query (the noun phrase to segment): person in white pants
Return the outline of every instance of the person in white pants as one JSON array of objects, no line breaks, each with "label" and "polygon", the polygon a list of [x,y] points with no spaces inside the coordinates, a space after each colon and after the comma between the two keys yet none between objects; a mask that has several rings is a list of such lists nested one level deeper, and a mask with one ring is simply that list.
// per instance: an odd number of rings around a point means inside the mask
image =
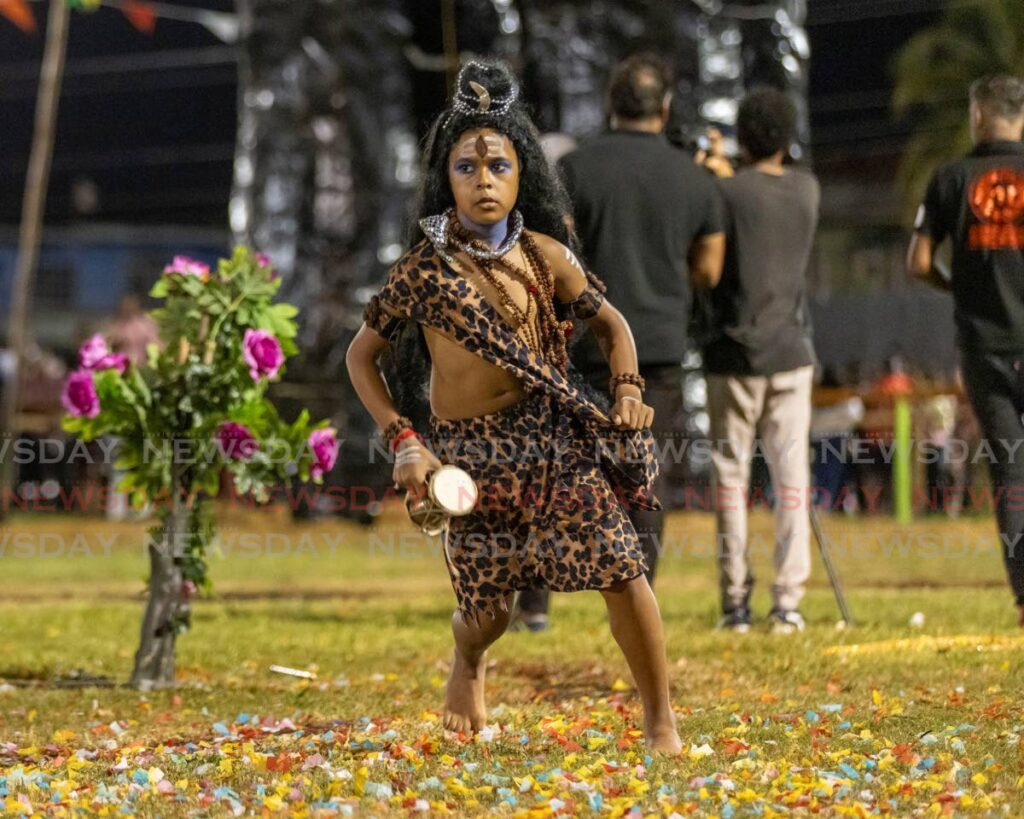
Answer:
[{"label": "person in white pants", "polygon": [[773,606],[769,619],[773,631],[792,632],[805,627],[799,608],[810,567],[809,530],[809,438],[814,357],[806,306],[805,273],[816,229],[820,190],[814,175],[785,163],[795,130],[796,114],[792,101],[776,89],[753,90],[741,103],[737,118],[737,139],[748,165],[736,174],[721,150],[721,139],[713,140],[711,153],[700,159],[719,179],[726,210],[726,257],[721,280],[710,296],[711,333],[704,349],[713,452],[722,608],[720,627],[747,632],[751,626],[750,597],[754,579],[748,564],[747,503],[751,456],[758,438],[769,466],[775,515],[775,582],[772,588]]},{"label": "person in white pants", "polygon": [[775,581],[772,587],[773,627],[776,631],[796,630],[803,626],[798,610],[810,569],[809,530],[809,436],[813,367],[809,365],[767,376],[708,375],[708,393],[712,438],[715,443],[712,458],[714,472],[721,594],[725,613],[723,626],[745,632],[749,627],[749,600],[754,580],[747,558],[747,507],[751,459],[755,442],[759,438],[769,467],[775,516]]}]

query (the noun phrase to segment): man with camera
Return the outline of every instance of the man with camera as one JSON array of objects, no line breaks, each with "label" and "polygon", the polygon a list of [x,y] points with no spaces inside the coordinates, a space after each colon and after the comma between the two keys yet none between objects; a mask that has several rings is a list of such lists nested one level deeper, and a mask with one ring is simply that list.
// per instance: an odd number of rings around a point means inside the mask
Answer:
[{"label": "man with camera", "polygon": [[713,134],[709,153],[696,158],[717,175],[725,203],[726,257],[721,281],[710,295],[711,329],[704,349],[713,450],[723,628],[745,633],[751,626],[750,597],[754,580],[747,559],[747,499],[753,443],[760,437],[769,467],[775,511],[775,579],[769,623],[772,631],[786,633],[804,629],[799,607],[810,568],[809,529],[809,438],[814,354],[806,308],[805,277],[816,228],[820,191],[814,175],[785,164],[795,134],[796,110],[790,98],[775,88],[755,89],[742,100],[737,117],[737,139],[746,165],[736,173],[723,151],[720,135]]},{"label": "man with camera", "polygon": [[[645,400],[655,409],[652,431],[661,445],[674,433],[673,424],[682,407],[682,361],[687,350],[693,289],[713,287],[720,275],[724,248],[719,198],[713,178],[693,166],[687,154],[672,145],[663,135],[670,110],[672,79],[666,62],[651,54],[635,54],[615,66],[608,90],[609,130],[562,158],[560,165],[571,200],[584,261],[607,286],[607,296],[618,307],[633,330],[641,376],[646,380]],[[648,578],[653,581],[664,530],[664,511],[633,510],[629,517],[642,542],[649,569]],[[593,337],[583,337],[572,352],[573,362],[592,385],[602,390],[610,374],[604,357]],[[547,595],[542,589],[520,596],[521,619],[528,628],[541,629],[546,621]],[[655,494],[663,496],[669,469],[663,462]]]}]

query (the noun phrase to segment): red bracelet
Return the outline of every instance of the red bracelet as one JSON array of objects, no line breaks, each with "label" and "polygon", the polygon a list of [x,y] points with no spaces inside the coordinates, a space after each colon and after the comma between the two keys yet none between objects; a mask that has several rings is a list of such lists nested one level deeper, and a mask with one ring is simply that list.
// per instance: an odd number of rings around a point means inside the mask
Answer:
[{"label": "red bracelet", "polygon": [[391,451],[396,452],[400,443],[404,440],[411,437],[416,437],[422,444],[422,436],[411,427],[407,427],[396,435],[392,440],[390,446]]}]

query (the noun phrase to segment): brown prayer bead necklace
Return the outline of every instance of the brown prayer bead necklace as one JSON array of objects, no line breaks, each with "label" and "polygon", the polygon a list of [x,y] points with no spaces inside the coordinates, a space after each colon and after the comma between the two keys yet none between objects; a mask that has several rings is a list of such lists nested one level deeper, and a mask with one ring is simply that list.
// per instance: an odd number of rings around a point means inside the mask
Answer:
[{"label": "brown prayer bead necklace", "polygon": [[[517,322],[516,331],[521,333],[526,343],[562,374],[566,375],[568,358],[565,337],[572,332],[572,321],[559,322],[554,311],[554,274],[548,261],[530,234],[524,230],[520,238],[527,269],[518,266],[505,257],[494,259],[479,256],[472,251],[489,251],[485,244],[471,234],[452,213],[449,225],[449,232],[473,261],[483,277],[494,287],[502,304]],[[494,269],[495,264],[501,265],[524,284],[527,294],[526,310],[519,307],[506,286],[497,276]],[[538,318],[539,331],[533,320],[533,315]]]}]

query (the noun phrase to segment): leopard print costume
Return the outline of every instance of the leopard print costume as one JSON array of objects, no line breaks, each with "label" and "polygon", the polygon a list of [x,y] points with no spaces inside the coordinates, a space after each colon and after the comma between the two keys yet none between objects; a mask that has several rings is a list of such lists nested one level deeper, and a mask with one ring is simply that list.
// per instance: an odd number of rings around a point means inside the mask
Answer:
[{"label": "leopard print costume", "polygon": [[512,406],[487,415],[451,420],[432,417],[428,445],[443,462],[455,464],[469,473],[480,488],[480,502],[471,514],[452,519],[443,538],[448,569],[461,613],[470,621],[504,608],[508,593],[542,584],[555,591],[616,588],[646,571],[644,555],[624,507],[661,508],[652,490],[658,467],[651,430],[616,430],[604,413],[524,343],[508,322],[473,285],[449,266],[429,241],[422,240],[394,265],[382,289],[372,298],[363,317],[366,325],[390,339],[403,319],[428,326],[521,380],[528,396]]}]

